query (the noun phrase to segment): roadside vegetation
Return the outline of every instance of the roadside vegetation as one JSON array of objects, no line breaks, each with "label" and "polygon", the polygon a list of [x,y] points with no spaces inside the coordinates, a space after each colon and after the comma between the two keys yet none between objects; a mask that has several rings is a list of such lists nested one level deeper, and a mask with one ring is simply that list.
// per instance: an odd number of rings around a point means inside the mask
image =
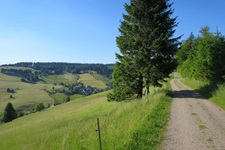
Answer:
[{"label": "roadside vegetation", "polygon": [[218,82],[211,83],[207,81],[202,81],[194,79],[186,78],[181,78],[181,81],[193,89],[194,89],[200,93],[206,98],[209,99],[216,104],[225,110],[225,83],[216,83]]},{"label": "roadside vegetation", "polygon": [[196,90],[200,92],[204,97],[209,99],[224,109],[225,109],[225,60],[224,62],[225,54],[225,37],[218,30],[218,28],[216,32],[211,32],[209,27],[205,26],[199,31],[200,35],[195,36],[191,33],[188,39],[183,42],[180,49],[177,53],[178,66],[178,70],[184,78],[182,80],[185,84]]}]

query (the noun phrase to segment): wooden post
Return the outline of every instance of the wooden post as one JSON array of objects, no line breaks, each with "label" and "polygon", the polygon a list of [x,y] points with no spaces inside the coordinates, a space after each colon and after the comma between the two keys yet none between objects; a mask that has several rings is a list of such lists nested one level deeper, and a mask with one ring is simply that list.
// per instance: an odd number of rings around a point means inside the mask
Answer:
[{"label": "wooden post", "polygon": [[98,129],[97,129],[99,137],[100,150],[102,150],[101,136],[100,127],[99,117],[98,119],[97,117],[97,123]]}]

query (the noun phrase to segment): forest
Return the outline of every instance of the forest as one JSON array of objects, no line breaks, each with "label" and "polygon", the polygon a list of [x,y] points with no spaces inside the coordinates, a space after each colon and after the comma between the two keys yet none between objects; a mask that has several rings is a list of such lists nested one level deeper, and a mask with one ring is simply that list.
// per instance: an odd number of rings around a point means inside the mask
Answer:
[{"label": "forest", "polygon": [[9,66],[14,67],[12,66],[21,67],[26,67],[34,69],[40,72],[37,72],[42,75],[52,75],[56,74],[57,75],[62,74],[65,72],[76,74],[85,73],[90,71],[94,71],[99,74],[103,75],[109,78],[111,78],[111,76],[113,69],[114,64],[91,64],[73,63],[63,63],[51,62],[43,63],[39,62],[35,63],[31,62],[20,62],[22,63],[10,64],[6,64],[1,66]]},{"label": "forest", "polygon": [[210,27],[206,26],[201,28],[199,32],[200,34],[196,36],[191,33],[189,37],[189,38],[182,42],[182,44],[180,48],[177,53],[178,69],[178,71],[183,75],[181,76],[200,80],[205,81],[210,81],[214,82],[219,81],[223,81],[225,78],[225,60],[224,62],[225,54],[225,37],[217,30],[216,32],[212,32],[210,31]]}]

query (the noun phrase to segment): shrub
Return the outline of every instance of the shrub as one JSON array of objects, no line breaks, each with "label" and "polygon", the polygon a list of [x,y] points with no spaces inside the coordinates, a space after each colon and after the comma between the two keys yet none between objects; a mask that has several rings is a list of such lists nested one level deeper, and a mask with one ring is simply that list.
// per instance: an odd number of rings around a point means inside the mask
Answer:
[{"label": "shrub", "polygon": [[43,103],[37,103],[34,108],[34,112],[36,112],[41,111],[45,109],[45,107]]}]

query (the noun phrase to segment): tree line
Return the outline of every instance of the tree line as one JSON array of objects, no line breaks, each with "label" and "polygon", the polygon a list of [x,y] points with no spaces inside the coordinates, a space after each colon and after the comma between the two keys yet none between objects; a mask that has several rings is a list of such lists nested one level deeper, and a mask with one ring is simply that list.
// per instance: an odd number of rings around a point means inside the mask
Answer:
[{"label": "tree line", "polygon": [[218,28],[216,32],[211,32],[209,27],[205,26],[200,29],[199,34],[200,35],[194,36],[192,32],[189,37],[184,41],[183,41],[181,46],[178,52],[177,53],[178,67],[178,71],[182,74],[183,77],[186,77],[200,80],[205,81],[220,81],[225,79],[225,37],[218,30]]},{"label": "tree line", "polygon": [[32,68],[39,71],[39,74],[46,75],[62,74],[65,72],[76,74],[84,73],[89,71],[93,71],[97,72],[97,73],[105,76],[111,78],[111,76],[113,69],[114,64],[91,64],[73,63],[59,63],[53,62],[54,63],[49,62],[45,63],[36,62],[38,63],[26,62],[22,62],[20,63],[5,65],[2,66],[10,66],[25,67]]},{"label": "tree line", "polygon": [[6,69],[2,68],[1,71],[1,73],[13,76],[21,77],[21,81],[23,82],[34,83],[38,81],[39,79],[39,75],[40,73],[36,71],[28,70],[30,69],[25,70],[19,69]]}]

